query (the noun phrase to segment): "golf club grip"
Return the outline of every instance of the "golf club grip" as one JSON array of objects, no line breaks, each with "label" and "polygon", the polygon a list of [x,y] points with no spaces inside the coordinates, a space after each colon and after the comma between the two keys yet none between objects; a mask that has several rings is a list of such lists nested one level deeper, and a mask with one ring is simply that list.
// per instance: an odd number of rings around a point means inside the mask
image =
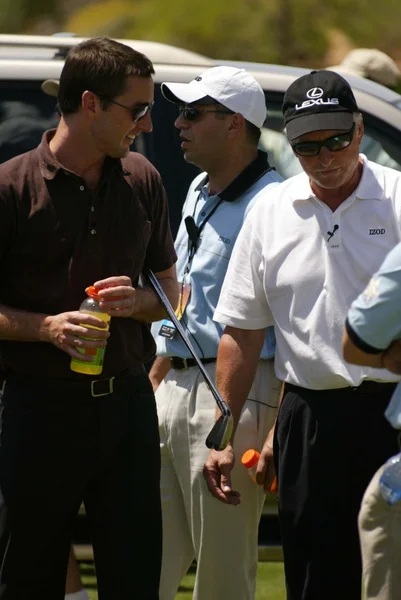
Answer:
[{"label": "golf club grip", "polygon": [[172,306],[154,274],[150,269],[144,269],[143,274],[147,276],[159,299],[188,349],[196,362],[222,414],[226,416],[230,416],[231,412],[225,402],[221,397],[209,376],[191,343],[185,331],[176,316]]}]

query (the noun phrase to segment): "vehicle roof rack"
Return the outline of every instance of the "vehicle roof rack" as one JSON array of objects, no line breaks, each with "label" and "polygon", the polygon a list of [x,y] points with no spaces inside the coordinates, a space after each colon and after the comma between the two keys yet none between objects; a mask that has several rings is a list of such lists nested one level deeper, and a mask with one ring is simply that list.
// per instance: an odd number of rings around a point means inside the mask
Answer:
[{"label": "vehicle roof rack", "polygon": [[[30,49],[37,49],[38,51],[49,50],[53,50],[54,54],[48,58],[59,59],[64,59],[70,48],[79,43],[90,38],[81,38],[68,35],[59,34],[46,36],[24,35],[0,34],[0,50],[7,49],[7,54],[1,53],[1,57],[11,59],[20,57],[22,53]],[[142,40],[116,39],[121,42],[148,56],[152,62],[162,64],[171,64],[194,65],[212,66],[216,63],[210,58],[188,50],[162,43]],[[10,50],[14,49],[15,53]]]}]

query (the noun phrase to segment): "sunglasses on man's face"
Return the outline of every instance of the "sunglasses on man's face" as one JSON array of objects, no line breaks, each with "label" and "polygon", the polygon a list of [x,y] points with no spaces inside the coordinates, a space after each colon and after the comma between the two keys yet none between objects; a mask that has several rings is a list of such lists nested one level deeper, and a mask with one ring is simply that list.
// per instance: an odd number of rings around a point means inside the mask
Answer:
[{"label": "sunglasses on man's face", "polygon": [[125,109],[130,112],[132,119],[134,123],[144,118],[147,113],[151,111],[154,105],[154,100],[150,103],[146,104],[141,104],[138,106],[130,107],[120,103],[114,100],[103,94],[100,94],[96,92],[92,92],[101,98],[103,98],[116,105]]},{"label": "sunglasses on man's face", "polygon": [[337,152],[342,150],[349,146],[352,141],[355,125],[355,123],[349,131],[328,138],[322,141],[307,141],[291,144],[293,150],[296,155],[306,157],[314,156],[318,155],[323,146],[332,152]]},{"label": "sunglasses on man's face", "polygon": [[130,107],[127,106],[115,101],[116,100],[109,99],[110,102],[127,110],[130,112],[133,122],[137,122],[145,117],[147,113],[151,111],[154,105],[154,101],[145,105]]},{"label": "sunglasses on man's face", "polygon": [[183,105],[178,106],[179,114],[187,121],[195,122],[199,119],[202,113],[214,113],[229,114],[233,114],[232,111],[226,110],[215,110],[201,109],[189,106]]}]

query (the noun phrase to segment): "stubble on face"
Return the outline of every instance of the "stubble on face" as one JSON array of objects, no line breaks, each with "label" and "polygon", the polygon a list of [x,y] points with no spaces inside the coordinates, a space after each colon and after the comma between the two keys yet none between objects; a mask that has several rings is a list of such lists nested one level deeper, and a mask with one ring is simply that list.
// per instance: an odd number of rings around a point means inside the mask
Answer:
[{"label": "stubble on face", "polygon": [[[214,113],[202,115],[199,121],[187,126],[180,126],[180,120],[177,120],[177,126],[180,131],[181,147],[183,152],[183,156],[185,161],[196,166],[202,170],[210,173],[222,160],[227,151],[227,146],[226,133],[224,119],[218,119]],[[210,108],[209,104],[204,107],[199,105],[199,108]]]},{"label": "stubble on face", "polygon": [[149,116],[145,116],[144,120],[140,121],[134,122],[127,107],[133,107],[139,104],[148,104],[152,102],[154,97],[154,86],[153,79],[149,77],[132,76],[128,78],[124,93],[119,96],[117,101],[126,107],[111,104],[101,113],[98,120],[93,123],[92,133],[98,148],[102,154],[118,159],[124,158],[128,155],[136,137],[143,132],[149,132],[153,129]]}]

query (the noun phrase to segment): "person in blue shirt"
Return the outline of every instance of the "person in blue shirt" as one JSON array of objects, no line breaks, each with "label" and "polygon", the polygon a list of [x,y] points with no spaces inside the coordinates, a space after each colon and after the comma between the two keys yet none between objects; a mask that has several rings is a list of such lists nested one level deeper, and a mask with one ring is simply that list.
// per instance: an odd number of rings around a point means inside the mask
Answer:
[{"label": "person in blue shirt", "polygon": [[[343,337],[343,357],[350,363],[387,369],[401,376],[401,242],[387,256],[377,273],[373,276],[365,290],[352,304],[348,314]],[[383,470],[383,465],[378,470],[369,484],[362,501],[358,524],[361,543],[366,600],[399,600],[401,587],[401,502],[389,506],[380,493],[379,481]],[[385,414],[390,423],[397,429],[401,429],[401,384],[398,384]]]},{"label": "person in blue shirt", "polygon": [[[259,84],[245,70],[222,66],[210,69],[188,84],[162,83],[162,94],[177,105],[179,112],[175,125],[179,130],[185,160],[198,166],[203,172],[192,181],[183,209],[182,220],[175,243],[178,259],[177,264],[181,293],[177,314],[210,375],[214,379],[217,350],[223,327],[213,317],[232,250],[245,217],[256,201],[268,201],[268,191],[282,179],[269,165],[266,154],[258,150],[258,142],[266,114],[265,96]],[[193,359],[169,320],[153,324],[152,331],[157,343],[157,358],[149,374],[156,394],[161,444],[162,465],[161,486],[163,521],[163,551],[160,600],[174,600],[181,580],[195,558],[198,564],[193,599],[198,600],[221,600],[226,597],[254,600],[258,557],[258,526],[265,498],[263,489],[251,481],[245,468],[239,462],[233,475],[242,494],[242,504],[234,509],[216,502],[209,493],[202,474],[203,465],[208,454],[205,440],[215,421],[216,410],[215,401]],[[242,413],[236,438],[237,450],[240,454],[251,448],[259,449],[275,418],[280,385],[274,373],[274,333],[272,327],[268,332],[250,394]]]}]

